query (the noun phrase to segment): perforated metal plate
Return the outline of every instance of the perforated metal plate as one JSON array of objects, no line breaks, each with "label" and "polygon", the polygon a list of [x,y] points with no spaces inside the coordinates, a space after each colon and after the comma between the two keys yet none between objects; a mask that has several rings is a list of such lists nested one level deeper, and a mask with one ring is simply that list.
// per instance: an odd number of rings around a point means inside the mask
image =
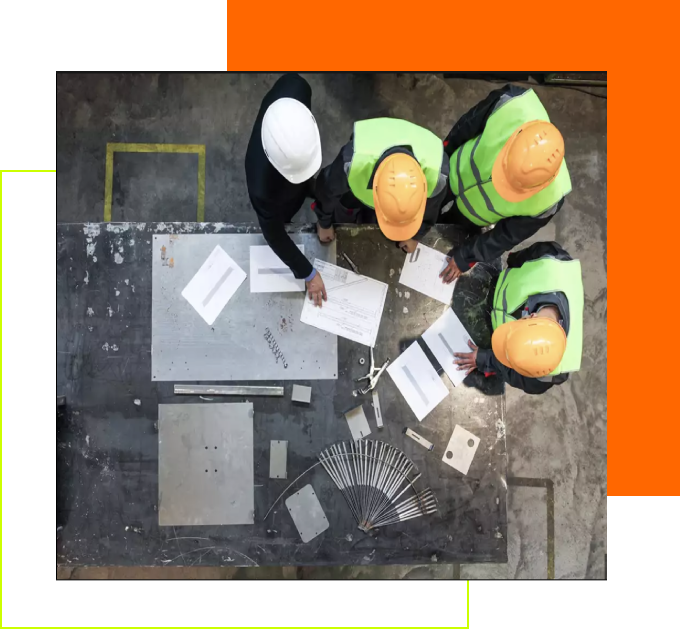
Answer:
[{"label": "perforated metal plate", "polygon": [[[153,236],[152,286],[152,381],[300,380],[337,379],[337,336],[299,322],[305,294],[301,292],[276,293],[250,293],[249,281],[243,282],[212,324],[208,325],[181,293],[218,244],[246,273],[250,274],[250,247],[267,244],[261,234],[174,234]],[[312,260],[316,258],[331,262],[336,260],[336,242],[322,246],[315,234],[291,234],[293,241],[305,245],[305,255]]]},{"label": "perforated metal plate", "polygon": [[159,404],[159,525],[205,525],[252,524],[254,520],[253,414],[252,403],[212,404]]},{"label": "perforated metal plate", "polygon": [[328,521],[316,495],[311,485],[309,484],[288,498],[285,503],[299,533],[303,543],[307,543],[319,535],[329,527]]},{"label": "perforated metal plate", "polygon": [[442,458],[443,462],[457,470],[463,474],[467,474],[479,444],[480,439],[459,425],[456,425],[452,435]]}]

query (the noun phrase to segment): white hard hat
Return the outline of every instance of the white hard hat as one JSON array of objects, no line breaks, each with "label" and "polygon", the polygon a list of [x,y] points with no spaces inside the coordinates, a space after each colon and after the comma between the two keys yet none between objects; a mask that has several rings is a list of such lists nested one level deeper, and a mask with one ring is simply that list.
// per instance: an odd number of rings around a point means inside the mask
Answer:
[{"label": "white hard hat", "polygon": [[272,164],[282,176],[292,183],[301,183],[313,177],[321,166],[322,156],[319,131],[313,115],[309,109],[299,101],[291,98],[281,98],[272,103],[266,111],[262,124],[262,142],[265,153]]}]

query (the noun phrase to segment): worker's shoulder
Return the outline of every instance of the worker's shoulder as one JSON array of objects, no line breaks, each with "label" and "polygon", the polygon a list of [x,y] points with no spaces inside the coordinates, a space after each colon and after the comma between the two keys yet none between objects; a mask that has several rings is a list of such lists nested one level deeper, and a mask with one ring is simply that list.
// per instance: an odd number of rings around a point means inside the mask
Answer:
[{"label": "worker's shoulder", "polygon": [[274,100],[281,98],[292,98],[301,102],[310,108],[311,103],[311,88],[308,82],[301,76],[297,73],[291,72],[282,75],[274,84],[269,93],[270,98]]}]

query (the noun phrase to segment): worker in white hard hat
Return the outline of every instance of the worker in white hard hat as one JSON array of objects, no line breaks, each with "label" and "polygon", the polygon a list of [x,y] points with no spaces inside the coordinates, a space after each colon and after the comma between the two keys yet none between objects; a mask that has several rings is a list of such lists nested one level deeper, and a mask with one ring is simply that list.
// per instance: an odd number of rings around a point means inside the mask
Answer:
[{"label": "worker in white hard hat", "polygon": [[[308,196],[313,196],[314,177],[320,168],[322,157],[319,130],[311,110],[311,89],[307,81],[294,72],[281,76],[264,98],[256,119],[246,153],[245,165],[247,185],[251,202],[257,214],[263,235],[273,251],[291,270],[296,278],[305,280],[309,298],[319,307],[327,297],[322,277],[292,240],[286,230],[286,225],[300,209]],[[330,241],[328,236],[320,233],[321,241]]]}]

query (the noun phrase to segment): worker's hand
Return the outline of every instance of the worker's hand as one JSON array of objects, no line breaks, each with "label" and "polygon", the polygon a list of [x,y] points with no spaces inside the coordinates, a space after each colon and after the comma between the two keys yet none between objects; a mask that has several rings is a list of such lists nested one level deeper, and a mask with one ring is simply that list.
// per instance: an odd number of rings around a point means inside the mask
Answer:
[{"label": "worker's hand", "polygon": [[321,274],[317,272],[315,276],[310,281],[306,282],[307,291],[310,301],[313,301],[315,306],[322,307],[322,301],[327,301],[327,295],[324,283],[322,279]]},{"label": "worker's hand", "polygon": [[334,229],[332,226],[329,228],[322,228],[317,221],[317,232],[320,242],[327,243],[333,241],[335,238],[335,234]]},{"label": "worker's hand", "polygon": [[439,277],[442,278],[444,284],[449,284],[458,278],[463,273],[458,267],[453,257],[450,257],[447,267],[441,272]]},{"label": "worker's hand", "polygon": [[473,351],[469,353],[453,353],[456,358],[453,362],[458,365],[457,370],[461,371],[465,370],[467,375],[468,375],[477,368],[476,363],[478,348],[470,339],[467,344]]},{"label": "worker's hand", "polygon": [[410,240],[399,242],[398,244],[399,248],[406,253],[412,253],[417,249],[418,241],[414,239],[408,239]]}]

